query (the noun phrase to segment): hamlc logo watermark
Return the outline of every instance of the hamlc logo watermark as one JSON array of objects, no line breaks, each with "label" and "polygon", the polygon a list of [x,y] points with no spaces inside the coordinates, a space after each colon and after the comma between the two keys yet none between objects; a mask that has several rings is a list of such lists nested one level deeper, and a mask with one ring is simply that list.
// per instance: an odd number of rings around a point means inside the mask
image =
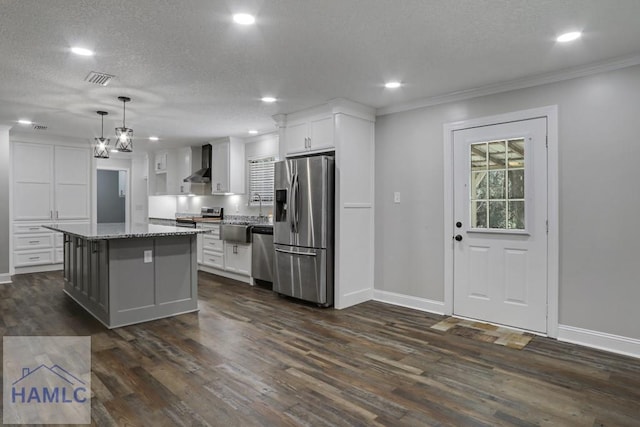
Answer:
[{"label": "hamlc logo watermark", "polygon": [[91,344],[90,337],[3,337],[3,379],[4,383],[3,404],[3,423],[8,424],[44,423],[51,424],[63,423],[86,424],[91,423]]}]

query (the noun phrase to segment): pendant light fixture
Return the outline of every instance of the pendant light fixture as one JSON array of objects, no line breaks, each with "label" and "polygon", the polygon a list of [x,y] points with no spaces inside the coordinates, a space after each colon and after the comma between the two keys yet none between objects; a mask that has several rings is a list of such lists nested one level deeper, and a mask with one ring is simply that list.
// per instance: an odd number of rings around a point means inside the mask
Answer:
[{"label": "pendant light fixture", "polygon": [[123,102],[123,123],[122,127],[118,127],[115,129],[116,133],[116,138],[115,148],[120,152],[132,152],[133,148],[133,129],[127,128],[125,124],[126,112],[126,103],[132,100],[128,97],[121,96],[117,99]]},{"label": "pendant light fixture", "polygon": [[108,138],[104,138],[103,134],[104,124],[104,116],[108,114],[107,112],[103,111],[96,111],[97,114],[101,116],[101,138],[94,138],[95,142],[94,149],[94,157],[96,158],[109,159],[109,151],[108,146],[110,141]]}]

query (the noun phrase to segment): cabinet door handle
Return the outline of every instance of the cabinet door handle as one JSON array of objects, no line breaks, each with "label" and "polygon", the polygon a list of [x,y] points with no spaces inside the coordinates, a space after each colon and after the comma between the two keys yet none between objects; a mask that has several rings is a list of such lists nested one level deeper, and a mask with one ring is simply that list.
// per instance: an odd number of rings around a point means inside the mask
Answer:
[{"label": "cabinet door handle", "polygon": [[38,260],[41,258],[39,257],[29,257],[29,260]]},{"label": "cabinet door handle", "polygon": [[58,219],[59,215],[58,216],[58,212],[56,209],[55,214],[55,219]]},{"label": "cabinet door handle", "polygon": [[36,244],[40,242],[36,240],[37,241],[29,241],[29,244]]},{"label": "cabinet door handle", "polygon": [[50,211],[50,219],[53,219],[53,211]]}]

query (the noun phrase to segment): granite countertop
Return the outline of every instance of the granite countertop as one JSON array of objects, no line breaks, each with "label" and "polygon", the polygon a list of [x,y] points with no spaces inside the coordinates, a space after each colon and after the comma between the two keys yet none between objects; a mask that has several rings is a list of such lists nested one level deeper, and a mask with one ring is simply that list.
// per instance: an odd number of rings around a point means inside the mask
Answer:
[{"label": "granite countertop", "polygon": [[207,230],[202,229],[168,226],[163,225],[143,224],[107,223],[93,223],[91,224],[62,224],[44,225],[44,227],[49,229],[89,240],[101,240],[112,239],[174,236],[189,235],[210,232]]}]

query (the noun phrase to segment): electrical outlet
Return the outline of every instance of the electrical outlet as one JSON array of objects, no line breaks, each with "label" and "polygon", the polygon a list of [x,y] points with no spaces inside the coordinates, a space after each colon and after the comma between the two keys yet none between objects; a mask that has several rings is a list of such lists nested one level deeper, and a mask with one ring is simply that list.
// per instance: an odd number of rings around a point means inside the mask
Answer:
[{"label": "electrical outlet", "polygon": [[400,192],[394,192],[394,203],[400,203],[401,201],[401,197]]},{"label": "electrical outlet", "polygon": [[152,250],[145,250],[144,253],[144,263],[152,263]]}]

